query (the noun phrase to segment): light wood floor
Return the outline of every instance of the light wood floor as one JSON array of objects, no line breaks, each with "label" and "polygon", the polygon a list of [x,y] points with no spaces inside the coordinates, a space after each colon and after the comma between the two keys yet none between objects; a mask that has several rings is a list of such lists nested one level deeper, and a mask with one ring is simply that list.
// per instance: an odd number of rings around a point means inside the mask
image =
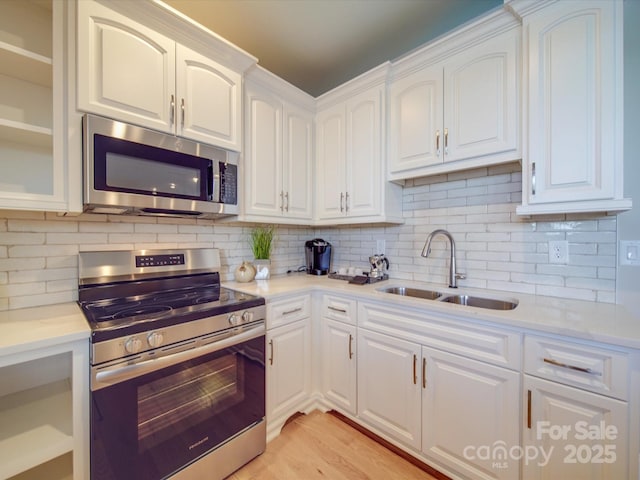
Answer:
[{"label": "light wood floor", "polygon": [[307,415],[297,417],[283,428],[282,433],[268,444],[265,452],[250,463],[230,476],[227,480],[311,480],[315,479],[332,480],[362,480],[366,479],[395,480],[435,480],[431,476],[352,427],[330,414],[315,411]]}]

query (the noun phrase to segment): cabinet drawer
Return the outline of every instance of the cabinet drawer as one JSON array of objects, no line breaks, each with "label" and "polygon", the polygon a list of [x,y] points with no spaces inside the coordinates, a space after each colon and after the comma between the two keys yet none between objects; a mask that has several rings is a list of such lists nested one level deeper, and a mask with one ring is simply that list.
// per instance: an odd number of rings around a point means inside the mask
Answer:
[{"label": "cabinet drawer", "polygon": [[323,317],[355,325],[357,316],[357,302],[354,300],[339,296],[329,295],[323,295],[322,314]]},{"label": "cabinet drawer", "polygon": [[526,335],[525,343],[524,369],[526,373],[565,384],[579,387],[594,392],[625,400],[628,398],[628,353],[621,351],[613,350],[596,345],[584,344],[557,339]]},{"label": "cabinet drawer", "polygon": [[521,334],[506,328],[478,324],[474,322],[467,322],[463,319],[417,310],[407,310],[359,302],[357,318],[359,326],[450,352],[516,370],[521,368]]},{"label": "cabinet drawer", "polygon": [[272,302],[268,301],[266,306],[267,310],[267,315],[266,328],[269,329],[288,324],[295,321],[309,317],[311,313],[311,298],[309,294],[305,294],[276,300]]}]

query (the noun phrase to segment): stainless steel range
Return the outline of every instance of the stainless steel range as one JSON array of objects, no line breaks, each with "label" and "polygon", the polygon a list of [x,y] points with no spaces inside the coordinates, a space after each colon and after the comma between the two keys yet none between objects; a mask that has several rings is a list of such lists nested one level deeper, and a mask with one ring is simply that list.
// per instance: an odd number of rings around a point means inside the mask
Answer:
[{"label": "stainless steel range", "polygon": [[220,261],[217,249],[185,249],[102,252],[82,252],[79,258],[79,303],[91,327],[91,480],[144,480],[201,478],[222,479],[265,450],[266,441],[265,409],[265,299],[220,287]]}]

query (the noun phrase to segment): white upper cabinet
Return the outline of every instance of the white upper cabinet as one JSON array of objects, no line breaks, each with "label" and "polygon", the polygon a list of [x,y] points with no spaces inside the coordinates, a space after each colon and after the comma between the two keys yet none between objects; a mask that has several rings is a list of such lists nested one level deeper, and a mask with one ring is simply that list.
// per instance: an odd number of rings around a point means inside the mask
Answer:
[{"label": "white upper cabinet", "polygon": [[519,85],[519,77],[520,33],[519,29],[514,29],[455,55],[444,63],[444,87],[443,158],[445,162],[451,162],[485,156],[494,156],[498,159],[502,158],[515,159],[520,158]]},{"label": "white upper cabinet", "polygon": [[394,185],[387,183],[384,178],[385,164],[385,80],[389,65],[385,64],[320,97],[316,119],[316,224],[335,224],[381,222],[401,223],[401,191]]},{"label": "white upper cabinet", "polygon": [[69,155],[65,120],[68,96],[73,94],[72,87],[65,80],[68,58],[65,48],[68,10],[73,7],[66,2],[50,1],[2,2],[0,17],[0,209],[18,209],[65,212],[70,211],[81,211],[80,191],[81,169],[78,158]]},{"label": "white upper cabinet", "polygon": [[523,153],[523,191],[522,206],[516,211],[523,215],[535,214],[625,210],[631,208],[631,201],[623,199],[622,171],[623,167],[623,40],[622,36],[623,2],[618,0],[604,0],[530,4],[517,1],[511,3],[523,15],[525,84],[528,92],[525,103],[526,146]]},{"label": "white upper cabinet", "polygon": [[[241,126],[242,78],[241,74],[220,64],[211,58],[181,44],[156,29],[134,20],[129,14],[119,12],[93,1],[85,0],[78,3],[78,108],[82,110],[238,151],[241,146]],[[118,5],[130,8],[138,7],[126,2]],[[139,8],[150,6],[141,2]]]},{"label": "white upper cabinet", "polygon": [[240,150],[241,132],[242,82],[241,75],[184,46],[176,44],[176,87],[177,117],[176,122],[177,134],[192,139],[214,144],[235,150]]},{"label": "white upper cabinet", "polygon": [[92,1],[83,1],[78,3],[78,39],[78,105],[80,109],[124,121],[168,132],[174,132],[175,100],[175,42],[132,20]]},{"label": "white upper cabinet", "polygon": [[243,165],[244,189],[244,220],[255,221],[269,221],[273,223],[312,223],[313,115],[313,99],[262,69],[256,68],[248,74],[245,85],[245,144]]},{"label": "white upper cabinet", "polygon": [[[499,13],[482,20],[473,28],[458,32],[394,64],[390,92],[390,129],[388,178],[394,181],[511,161],[520,159],[520,29],[512,18]],[[495,32],[490,31],[494,24]]]}]

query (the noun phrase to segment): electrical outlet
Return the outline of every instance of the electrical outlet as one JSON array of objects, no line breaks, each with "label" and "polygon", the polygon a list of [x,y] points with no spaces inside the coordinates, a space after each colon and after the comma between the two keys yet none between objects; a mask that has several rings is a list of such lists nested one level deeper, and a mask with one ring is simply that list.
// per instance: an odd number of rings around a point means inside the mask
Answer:
[{"label": "electrical outlet", "polygon": [[619,253],[620,265],[629,265],[640,266],[640,241],[626,241],[620,240],[620,246]]},{"label": "electrical outlet", "polygon": [[386,246],[386,242],[384,239],[380,239],[376,241],[376,254],[385,254]]},{"label": "electrical outlet", "polygon": [[558,264],[566,264],[569,262],[568,241],[564,240],[559,241],[549,241],[549,263]]}]

